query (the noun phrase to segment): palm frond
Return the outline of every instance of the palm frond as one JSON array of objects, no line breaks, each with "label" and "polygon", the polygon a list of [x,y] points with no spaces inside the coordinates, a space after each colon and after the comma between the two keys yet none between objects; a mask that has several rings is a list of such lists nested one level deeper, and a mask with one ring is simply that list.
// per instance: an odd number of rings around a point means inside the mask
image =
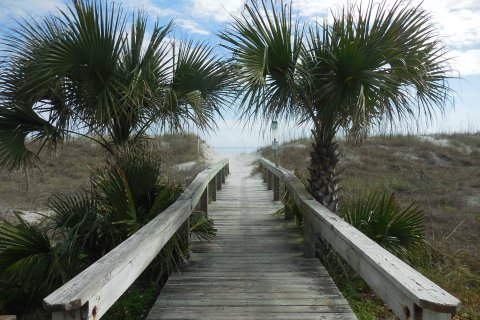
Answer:
[{"label": "palm frond", "polygon": [[172,65],[171,80],[167,94],[162,118],[164,125],[177,130],[181,130],[190,123],[202,130],[215,128],[217,116],[222,117],[221,113],[224,107],[228,105],[232,97],[232,85],[230,71],[230,66],[213,54],[213,48],[205,43],[189,41],[180,43],[177,48],[173,47],[174,60]]},{"label": "palm frond", "polygon": [[402,210],[393,193],[389,196],[384,193],[379,193],[371,192],[360,197],[354,201],[344,203],[341,207],[340,216],[353,226],[378,243],[382,246],[396,254],[403,257],[407,255],[415,249],[422,245],[425,231],[423,212],[412,204]]},{"label": "palm frond", "polygon": [[51,243],[46,233],[35,226],[29,224],[17,215],[19,222],[18,226],[6,221],[0,221],[0,277],[14,283],[32,293],[37,292],[43,293],[63,281],[68,277],[67,266],[62,263],[59,253]]},{"label": "palm frond", "polygon": [[250,1],[246,4],[244,13],[239,17],[234,17],[234,22],[230,23],[225,31],[221,32],[219,36],[225,42],[222,46],[232,53],[232,61],[235,65],[235,74],[237,78],[237,83],[243,96],[241,102],[244,118],[251,119],[258,117],[268,120],[283,117],[295,120],[302,114],[293,100],[296,93],[295,73],[304,35],[297,22],[292,22],[291,6],[285,4],[281,1],[278,8],[273,0],[268,4],[264,1]]},{"label": "palm frond", "polygon": [[310,28],[308,40],[302,53],[299,73],[303,82],[302,88],[308,88],[302,96],[309,99],[309,104],[313,106],[314,116],[317,120],[334,119],[333,125],[349,129],[352,136],[364,135],[366,129],[384,119],[394,121],[423,114],[430,118],[436,109],[443,110],[449,100],[451,93],[448,83],[449,60],[445,57],[446,47],[439,39],[430,15],[419,6],[411,7],[403,1],[397,1],[389,7],[384,1],[378,4],[371,2],[365,7],[355,4],[349,5],[334,13],[333,24],[314,25]]},{"label": "palm frond", "polygon": [[210,241],[214,239],[216,235],[217,230],[214,226],[214,221],[209,217],[207,213],[202,212],[198,211],[194,211],[190,217],[190,231],[191,235],[201,241]]}]

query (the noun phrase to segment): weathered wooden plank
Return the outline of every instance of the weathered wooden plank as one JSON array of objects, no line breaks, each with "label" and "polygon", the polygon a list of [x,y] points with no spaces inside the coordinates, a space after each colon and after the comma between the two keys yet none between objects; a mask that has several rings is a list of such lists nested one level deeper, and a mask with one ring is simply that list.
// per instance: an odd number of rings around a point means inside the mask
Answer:
[{"label": "weathered wooden plank", "polygon": [[[349,320],[356,319],[356,317],[347,314],[329,313],[315,314],[317,313],[298,313],[286,314],[282,313],[272,314],[270,313],[262,314],[258,313],[251,313],[229,314],[228,319],[231,320],[243,320],[247,319],[264,320],[330,320]],[[151,318],[154,319],[158,319],[171,320],[178,319],[201,320],[209,319],[212,320],[226,320],[222,314],[221,316],[214,314],[201,314],[195,313],[191,314],[187,314],[182,310],[175,310],[171,311],[169,310],[163,314],[161,318]]]},{"label": "weathered wooden plank", "polygon": [[325,319],[340,319],[333,317],[335,314],[340,316],[341,319],[356,319],[347,305],[325,306],[310,306],[306,305],[290,306],[264,306],[258,305],[247,308],[240,306],[228,306],[227,310],[222,306],[194,307],[190,306],[160,307],[154,306],[151,311],[155,311],[149,314],[148,319],[164,319],[163,316],[168,316],[167,320],[172,317],[176,317],[176,319],[191,319],[191,316],[197,316],[204,320],[212,319],[215,314],[219,319],[222,315],[224,317],[220,319],[230,319],[230,315],[250,315],[246,319],[257,319],[256,315],[263,316],[272,316],[268,319],[275,319],[283,314],[292,317],[297,313],[326,314],[331,317]]},{"label": "weathered wooden plank", "polygon": [[[188,218],[203,194],[210,180],[218,174],[229,161],[225,159],[214,164],[198,175],[177,201],[132,236],[71,280],[44,299],[45,309],[54,311],[53,317],[60,319],[64,318],[79,319],[85,317],[99,319],[108,309],[129,287],[157,255],[163,247]],[[82,315],[78,311],[81,307]],[[70,314],[71,309],[75,311]]]},{"label": "weathered wooden plank", "polygon": [[[240,165],[239,161],[235,161],[229,181],[217,195],[217,201],[208,208],[218,230],[216,239],[208,243],[192,242],[192,254],[191,261],[181,269],[179,274],[172,274],[167,282],[147,319],[356,319],[346,301],[341,295],[326,271],[317,261],[304,258],[302,252],[302,239],[298,231],[291,223],[273,215],[283,204],[272,201],[272,191],[267,191],[259,179],[250,177],[250,168]],[[274,189],[275,180],[271,174],[271,184]]]},{"label": "weathered wooden plank", "polygon": [[[234,305],[222,306],[221,305],[217,306],[212,305],[204,306],[178,306],[180,305],[173,306],[157,305],[152,308],[152,311],[161,310],[166,313],[169,310],[181,310],[185,314],[187,310],[191,310],[192,313],[196,311],[201,313],[202,311],[209,314],[213,314],[213,311],[219,311],[223,308],[223,312],[218,312],[215,314],[223,314],[224,319],[228,319],[228,315],[233,314],[252,313],[256,313],[277,315],[281,313],[288,314],[293,314],[297,312],[328,313],[335,313],[343,315],[352,314],[349,306],[344,304],[330,305],[304,305],[302,304],[290,306],[278,305],[271,305],[266,304],[262,305],[251,305],[247,307]],[[226,306],[228,309],[224,310]],[[150,319],[151,315],[147,318]],[[251,318],[255,320],[255,317]]]},{"label": "weathered wooden plank", "polygon": [[[336,215],[331,212],[313,199],[293,173],[275,165],[266,159],[260,160],[264,167],[274,175],[282,179],[299,208],[304,213],[305,219],[308,223],[306,231],[308,246],[312,245],[312,226],[325,242],[331,245],[333,249],[343,257],[394,311],[401,318],[412,318],[420,309],[420,314],[427,314],[430,319],[444,319],[442,313],[450,317],[454,314],[460,301],[393,255],[387,251]],[[309,254],[313,252],[313,248],[307,247]]]}]

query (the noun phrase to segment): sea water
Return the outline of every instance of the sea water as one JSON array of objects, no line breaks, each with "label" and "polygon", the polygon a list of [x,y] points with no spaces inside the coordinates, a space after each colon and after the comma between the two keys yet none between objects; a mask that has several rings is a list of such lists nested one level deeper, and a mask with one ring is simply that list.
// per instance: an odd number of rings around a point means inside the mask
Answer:
[{"label": "sea water", "polygon": [[220,154],[234,154],[251,153],[256,152],[259,147],[255,146],[212,146],[215,151]]}]

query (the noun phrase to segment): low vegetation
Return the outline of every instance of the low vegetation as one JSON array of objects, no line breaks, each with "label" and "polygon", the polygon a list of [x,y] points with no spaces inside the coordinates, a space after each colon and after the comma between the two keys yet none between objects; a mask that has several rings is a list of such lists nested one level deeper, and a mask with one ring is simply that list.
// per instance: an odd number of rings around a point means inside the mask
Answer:
[{"label": "low vegetation", "polygon": [[[50,193],[46,193],[42,205],[46,210],[43,215],[39,214],[40,220],[27,221],[21,211],[11,210],[9,215],[1,217],[0,230],[0,313],[12,313],[27,319],[43,319],[48,316],[42,310],[41,301],[47,295],[111,250],[155,217],[176,200],[193,176],[206,164],[200,164],[180,173],[173,168],[176,161],[197,160],[197,137],[193,135],[170,135],[154,139],[144,146],[125,148],[106,158],[99,150],[83,141],[76,141],[66,147],[67,151],[84,149],[90,151],[82,155],[83,165],[77,165],[78,180],[70,179],[68,186],[53,182],[56,175],[61,176],[66,163],[77,163],[79,158],[73,153],[59,153],[64,162],[58,160],[47,168],[54,173],[46,179],[51,179]],[[168,276],[178,264],[186,260],[188,249],[180,235],[176,234],[170,240],[156,259],[107,315],[106,319],[136,319],[147,312]],[[211,240],[216,234],[211,218],[201,212],[193,212],[190,232],[200,240]],[[40,182],[31,177],[29,185],[40,188]],[[182,146],[177,150],[173,142]],[[32,189],[22,191],[30,195]],[[20,174],[19,179],[26,179]],[[36,169],[43,174],[40,167]],[[170,152],[175,156],[169,157]]]},{"label": "low vegetation", "polygon": [[[39,155],[39,161],[37,166],[26,171],[22,170],[10,172],[6,170],[0,171],[0,178],[3,182],[0,186],[0,214],[6,215],[10,210],[10,217],[13,210],[43,211],[47,209],[47,200],[50,194],[58,192],[70,193],[88,186],[90,175],[90,169],[103,164],[107,154],[99,145],[83,139],[76,139],[63,144],[59,147],[55,153],[47,148],[43,149]],[[188,185],[195,175],[206,167],[202,162],[205,156],[200,148],[200,162],[186,170],[178,171],[173,166],[180,163],[195,161],[198,159],[197,148],[197,136],[193,134],[170,134],[158,136],[153,139],[149,140],[149,147],[156,152],[161,159],[162,173],[168,177],[172,182]],[[31,150],[36,150],[38,144],[30,144]]]},{"label": "low vegetation", "polygon": [[[394,193],[399,205],[404,209],[414,202],[415,206],[422,209],[425,223],[425,239],[422,245],[414,250],[407,261],[416,269],[461,300],[461,305],[456,319],[480,319],[480,213],[480,134],[460,134],[419,137],[412,136],[370,137],[361,148],[353,146],[339,140],[341,181],[340,203],[355,203],[359,195],[370,193]],[[392,316],[363,282],[347,269],[339,267],[343,263],[336,257],[332,257],[326,264],[339,287],[347,298],[360,319],[388,319]],[[309,177],[308,168],[310,161],[310,139],[301,139],[284,143],[277,154],[277,163],[292,171],[305,183]],[[268,147],[260,150],[263,156],[274,159]]]}]

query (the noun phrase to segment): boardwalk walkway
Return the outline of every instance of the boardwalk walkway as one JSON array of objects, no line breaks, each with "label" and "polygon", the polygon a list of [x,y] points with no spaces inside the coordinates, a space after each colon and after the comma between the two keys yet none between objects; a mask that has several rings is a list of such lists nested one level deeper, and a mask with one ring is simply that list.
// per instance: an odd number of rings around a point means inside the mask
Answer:
[{"label": "boardwalk walkway", "polygon": [[230,160],[230,174],[222,191],[217,192],[217,201],[209,207],[209,213],[213,218],[218,231],[216,239],[209,243],[194,242],[192,246],[192,260],[181,272],[172,274],[151,311],[147,319],[151,320],[182,319],[222,320],[253,319],[356,319],[349,306],[317,259],[305,259],[302,253],[301,236],[292,223],[271,215],[281,207],[281,202],[272,202],[272,194],[258,177],[250,177],[250,162],[239,156]]}]

